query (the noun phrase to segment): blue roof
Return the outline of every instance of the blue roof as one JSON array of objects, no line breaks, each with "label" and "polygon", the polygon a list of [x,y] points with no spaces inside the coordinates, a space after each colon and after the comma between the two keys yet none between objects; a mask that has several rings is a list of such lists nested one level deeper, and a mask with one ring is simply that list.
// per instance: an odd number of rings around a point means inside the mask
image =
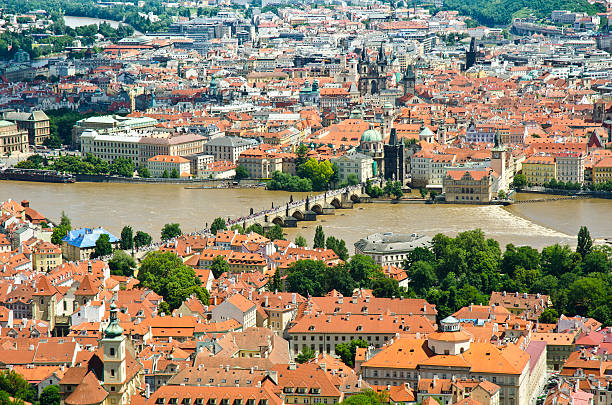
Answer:
[{"label": "blue roof", "polygon": [[93,229],[87,228],[80,228],[82,229],[73,230],[68,233],[68,235],[62,238],[62,242],[65,242],[70,245],[80,248],[91,248],[95,247],[95,243],[102,234],[107,234],[109,237],[111,243],[115,243],[120,240],[109,232],[102,228],[97,228]]}]

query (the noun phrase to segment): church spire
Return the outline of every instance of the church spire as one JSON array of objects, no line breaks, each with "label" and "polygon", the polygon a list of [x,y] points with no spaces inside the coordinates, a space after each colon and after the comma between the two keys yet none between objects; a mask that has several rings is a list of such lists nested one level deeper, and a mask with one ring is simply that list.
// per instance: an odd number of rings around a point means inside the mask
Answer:
[{"label": "church spire", "polygon": [[121,336],[123,333],[123,328],[119,324],[117,316],[117,307],[113,301],[110,306],[110,322],[108,326],[104,331],[104,336],[108,339],[112,339]]},{"label": "church spire", "polygon": [[496,132],[494,138],[494,146],[495,148],[499,148],[500,146],[499,133],[499,129],[496,129]]}]

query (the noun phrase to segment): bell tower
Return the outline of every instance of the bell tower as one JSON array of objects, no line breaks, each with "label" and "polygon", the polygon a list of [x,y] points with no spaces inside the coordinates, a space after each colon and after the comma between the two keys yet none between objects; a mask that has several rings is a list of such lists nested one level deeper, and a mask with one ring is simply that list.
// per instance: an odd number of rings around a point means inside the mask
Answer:
[{"label": "bell tower", "polygon": [[506,155],[507,151],[504,145],[500,145],[499,130],[497,130],[494,139],[494,146],[491,151],[491,167],[499,176],[499,183],[498,190],[502,190],[507,191],[506,177]]},{"label": "bell tower", "polygon": [[121,404],[127,377],[126,358],[126,338],[123,334],[123,329],[119,324],[117,316],[117,308],[114,302],[110,305],[110,322],[108,326],[104,331],[104,337],[101,341],[101,345],[103,349],[103,362],[104,366],[103,379],[103,384],[111,399],[115,398],[112,403]]}]

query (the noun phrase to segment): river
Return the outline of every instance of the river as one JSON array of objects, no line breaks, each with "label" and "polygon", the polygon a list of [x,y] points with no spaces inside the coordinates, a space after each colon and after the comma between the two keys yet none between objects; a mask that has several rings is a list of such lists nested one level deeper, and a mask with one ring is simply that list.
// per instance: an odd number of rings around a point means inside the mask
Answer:
[{"label": "river", "polygon": [[[556,243],[575,244],[575,236],[581,225],[587,225],[594,238],[612,237],[612,223],[610,216],[612,200],[592,199],[578,199],[530,204],[516,204],[507,208],[499,206],[472,206],[444,204],[431,205],[419,204],[390,204],[382,203],[358,204],[351,210],[336,210],[336,215],[322,216],[315,222],[298,222],[298,228],[284,229],[290,239],[301,233],[311,243],[316,225],[323,225],[325,233],[344,239],[351,253],[357,239],[375,232],[389,232],[420,233],[432,236],[438,233],[453,235],[465,230],[480,228],[489,236],[499,241],[502,247],[509,243],[534,246],[539,248]],[[63,209],[71,219],[73,227],[102,226],[118,237],[123,225],[132,225],[133,229],[147,231],[157,240],[164,223],[178,222],[185,233],[201,229],[216,217],[234,217],[248,215],[250,207],[257,211],[286,203],[292,193],[295,200],[304,197],[304,193],[273,192],[261,189],[185,189],[183,185],[169,184],[78,183],[63,184],[0,181],[0,202],[10,198],[19,201],[28,199],[32,207],[57,222]],[[533,198],[533,195],[522,196],[518,198]]]},{"label": "river", "polygon": [[[117,28],[120,24],[129,25],[122,22],[111,20],[87,17],[69,16],[64,16],[65,25],[69,27],[74,28],[81,26],[89,25],[94,24],[98,25],[104,22],[108,23],[112,28]],[[142,33],[135,30],[133,35],[142,35]]]}]

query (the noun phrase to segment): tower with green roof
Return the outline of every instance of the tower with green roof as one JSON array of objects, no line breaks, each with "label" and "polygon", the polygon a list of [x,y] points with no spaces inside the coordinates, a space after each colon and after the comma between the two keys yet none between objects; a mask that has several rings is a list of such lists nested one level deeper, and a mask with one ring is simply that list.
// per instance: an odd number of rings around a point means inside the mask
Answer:
[{"label": "tower with green roof", "polygon": [[123,333],[123,329],[119,324],[117,313],[117,307],[113,301],[110,306],[110,320],[109,324],[104,331],[104,336],[101,340],[101,344],[103,351],[103,362],[104,366],[103,381],[104,387],[109,393],[110,398],[116,395],[116,399],[120,399],[126,382],[127,376],[126,351],[126,338]]}]

